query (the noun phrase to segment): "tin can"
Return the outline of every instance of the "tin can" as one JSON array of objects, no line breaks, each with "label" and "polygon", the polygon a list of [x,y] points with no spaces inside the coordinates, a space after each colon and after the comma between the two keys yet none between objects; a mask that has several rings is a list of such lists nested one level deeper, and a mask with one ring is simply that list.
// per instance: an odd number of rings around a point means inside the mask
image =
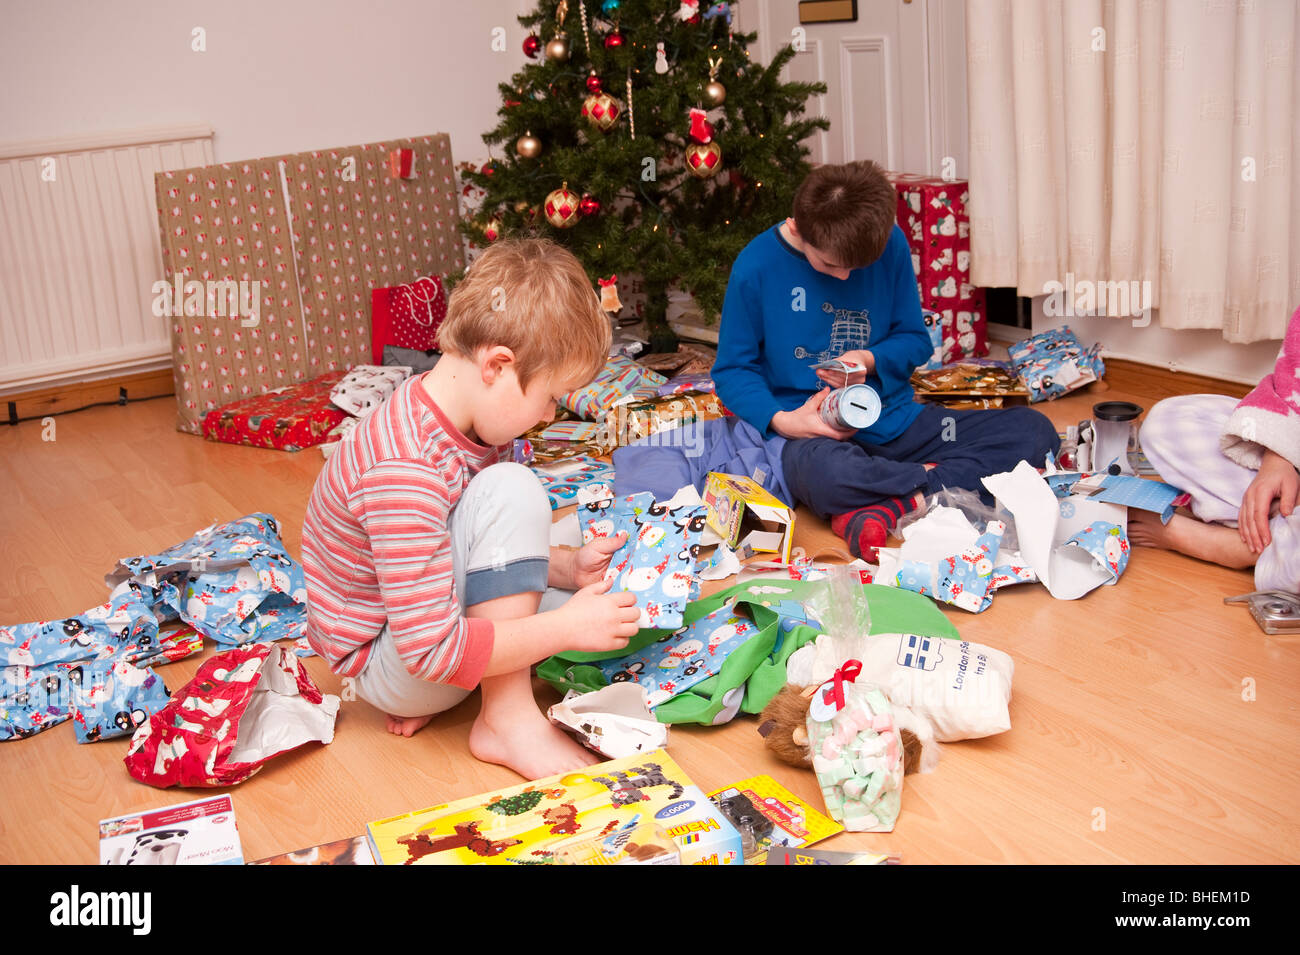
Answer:
[{"label": "tin can", "polygon": [[844,430],[858,430],[869,427],[879,419],[881,411],[881,401],[875,390],[866,384],[856,384],[831,391],[820,406],[819,413],[824,422],[834,427]]}]

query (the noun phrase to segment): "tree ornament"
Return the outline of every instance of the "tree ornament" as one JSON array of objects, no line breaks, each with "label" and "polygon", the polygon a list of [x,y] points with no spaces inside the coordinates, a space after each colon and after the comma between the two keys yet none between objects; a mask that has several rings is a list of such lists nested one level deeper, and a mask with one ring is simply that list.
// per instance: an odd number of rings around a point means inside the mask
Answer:
[{"label": "tree ornament", "polygon": [[690,122],[690,137],[698,144],[703,145],[712,142],[713,128],[707,120],[706,112],[699,108],[693,108],[689,110]]},{"label": "tree ornament", "polygon": [[483,164],[480,171],[483,175],[490,176],[494,174],[497,171],[498,165],[495,160],[489,160]]},{"label": "tree ornament", "polygon": [[531,131],[527,131],[524,136],[522,136],[516,141],[515,146],[516,153],[522,158],[529,159],[534,159],[538,157],[542,151],[542,144],[540,140],[531,134]]},{"label": "tree ornament", "polygon": [[604,14],[609,15],[616,13],[619,9],[621,5],[620,0],[604,0],[601,9]]},{"label": "tree ornament", "polygon": [[613,49],[622,47],[625,41],[624,35],[617,28],[605,36],[604,44],[607,49]]},{"label": "tree ornament", "polygon": [[711,109],[721,106],[725,101],[727,93],[725,86],[716,79],[722,64],[722,59],[709,57],[710,68],[709,73],[709,80],[704,89],[705,98]]},{"label": "tree ornament", "polygon": [[598,214],[601,209],[601,205],[600,201],[590,194],[584,194],[579,203],[579,212],[582,217],[589,217]]},{"label": "tree ornament", "polygon": [[669,69],[664,42],[658,42],[656,45],[656,59],[654,68],[656,73],[661,75],[667,73]]},{"label": "tree ornament", "polygon": [[597,93],[601,91],[603,86],[603,81],[593,70],[586,79],[586,86],[590,93]]},{"label": "tree ornament", "polygon": [[502,231],[502,224],[499,218],[494,216],[484,225],[484,232],[488,242],[494,242],[500,235]]},{"label": "tree ornament", "polygon": [[558,32],[554,38],[546,44],[546,57],[553,62],[564,62],[568,60],[570,56],[570,47],[567,35],[563,32]]},{"label": "tree ornament", "polygon": [[608,132],[616,123],[621,111],[621,107],[617,100],[604,91],[589,95],[585,100],[581,112],[586,119],[603,132]]},{"label": "tree ornament", "polygon": [[541,42],[539,37],[535,34],[530,34],[523,40],[523,51],[528,58],[532,59],[536,59],[541,49]]},{"label": "tree ornament", "polygon": [[544,206],[545,214],[548,222],[557,228],[569,228],[576,224],[578,217],[579,196],[568,190],[566,180],[559,189],[553,191],[547,195]]},{"label": "tree ornament", "polygon": [[697,143],[690,143],[686,149],[686,166],[694,177],[701,179],[711,178],[721,168],[722,158],[722,150],[716,142],[709,142],[705,144]]},{"label": "tree ornament", "polygon": [[616,313],[622,311],[622,305],[618,297],[617,282],[617,274],[612,274],[609,279],[598,278],[598,283],[601,288],[601,295],[600,308],[606,312]]}]

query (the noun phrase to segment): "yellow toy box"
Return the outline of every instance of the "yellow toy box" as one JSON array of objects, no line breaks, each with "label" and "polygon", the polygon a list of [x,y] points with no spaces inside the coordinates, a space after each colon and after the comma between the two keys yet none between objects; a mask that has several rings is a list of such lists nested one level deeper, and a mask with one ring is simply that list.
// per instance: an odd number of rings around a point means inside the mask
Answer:
[{"label": "yellow toy box", "polygon": [[707,522],[733,551],[746,547],[752,551],[778,554],[783,565],[790,562],[795,522],[795,511],[750,478],[711,471],[707,477],[703,498],[707,509]]},{"label": "yellow toy box", "polygon": [[575,773],[565,774],[369,823],[367,829],[374,857],[383,864],[609,864],[620,863],[743,864],[741,840],[736,830],[663,749],[598,764]]}]

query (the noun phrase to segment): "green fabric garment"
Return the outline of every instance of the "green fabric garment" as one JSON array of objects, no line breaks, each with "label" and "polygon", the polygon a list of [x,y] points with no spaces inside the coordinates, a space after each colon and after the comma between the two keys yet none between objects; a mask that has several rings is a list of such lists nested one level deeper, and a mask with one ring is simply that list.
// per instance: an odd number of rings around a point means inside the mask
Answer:
[{"label": "green fabric garment", "polygon": [[[689,605],[684,614],[685,626],[735,600],[736,609],[751,616],[759,632],[729,654],[717,674],[659,705],[654,711],[659,722],[713,725],[726,707],[726,697],[739,687],[744,688],[739,711],[758,714],[786,683],[786,661],[794,651],[820,634],[821,630],[805,623],[802,604],[821,584],[768,577],[739,584]],[[869,584],[863,586],[871,615],[870,633],[909,633],[923,636],[959,639],[957,629],[929,598],[897,588]],[[664,630],[644,629],[631,639],[626,649],[605,653],[573,652],[552,656],[538,665],[537,674],[560,692],[574,689],[584,692],[601,689],[607,682],[600,670],[587,664],[633,654],[662,637]]]}]

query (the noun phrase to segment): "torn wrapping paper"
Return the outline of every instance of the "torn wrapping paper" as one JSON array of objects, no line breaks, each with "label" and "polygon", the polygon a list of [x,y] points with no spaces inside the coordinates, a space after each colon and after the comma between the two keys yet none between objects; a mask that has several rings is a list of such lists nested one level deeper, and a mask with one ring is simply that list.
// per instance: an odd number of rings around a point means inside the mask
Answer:
[{"label": "torn wrapping paper", "polygon": [[643,689],[651,709],[717,674],[732,651],[759,632],[754,622],[736,613],[732,604],[728,604],[632,654],[592,663],[611,684],[632,683]]},{"label": "torn wrapping paper", "polygon": [[650,711],[645,694],[641,687],[632,683],[618,683],[587,693],[570,690],[560,703],[550,706],[547,715],[551,722],[571,732],[588,748],[611,759],[653,751],[667,745],[668,727],[657,721]]},{"label": "torn wrapping paper", "polygon": [[132,778],[153,786],[212,787],[234,785],[252,776],[272,757],[312,741],[331,743],[340,698],[322,694],[293,654],[273,644],[262,643],[229,650],[205,662],[192,681],[176,692],[170,703],[136,730],[124,761]]},{"label": "torn wrapping paper", "polygon": [[1008,347],[1008,354],[1017,373],[1029,388],[1030,403],[1054,398],[1082,387],[1104,377],[1104,363],[1100,355],[1100,344],[1085,350],[1074,333],[1067,325],[1032,336]]},{"label": "torn wrapping paper", "polygon": [[974,613],[982,612],[992,604],[993,561],[997,556],[1005,527],[1000,521],[990,521],[985,532],[978,537],[973,545],[934,563],[911,560],[904,560],[895,577],[898,586]]},{"label": "torn wrapping paper", "polygon": [[1074,485],[1072,490],[1076,493],[1083,493],[1095,501],[1118,504],[1152,512],[1160,516],[1162,524],[1167,524],[1173,516],[1179,496],[1183,493],[1177,488],[1164,482],[1126,475],[1094,474]]},{"label": "torn wrapping paper", "polygon": [[1026,462],[1021,461],[1013,471],[984,478],[982,483],[1014,516],[1023,558],[1055,598],[1076,599],[1101,585],[1115,583],[1127,564],[1129,544],[1126,532],[1126,511],[1121,505],[1100,502],[1076,495],[1058,500],[1046,481]]},{"label": "torn wrapping paper", "polygon": [[123,559],[105,579],[109,586],[117,586],[128,580],[157,591],[159,601],[205,636],[225,645],[306,636],[307,595],[302,567],[289,556],[279,536],[276,520],[269,514],[256,513],[237,520],[205,528],[186,541],[158,553]]},{"label": "torn wrapping paper", "polygon": [[580,517],[584,543],[626,532],[627,542],[611,556],[604,578],[615,581],[612,590],[634,592],[640,610],[639,627],[670,629],[681,626],[686,604],[699,596],[699,581],[694,571],[705,523],[705,512],[702,506],[671,507],[656,502],[652,493],[644,492],[620,498],[610,497],[584,504]]},{"label": "torn wrapping paper", "polygon": [[124,660],[103,659],[75,665],[63,664],[55,665],[67,669],[63,678],[67,680],[72,700],[73,718],[77,741],[81,743],[97,741],[131,733],[151,716],[164,708],[169,700],[168,692],[162,680],[149,668],[140,668]]},{"label": "torn wrapping paper", "polygon": [[[623,447],[655,435],[659,444],[674,447],[686,447],[689,454],[693,448],[689,442],[696,437],[694,432],[685,430],[686,426],[693,423],[724,418],[727,413],[716,395],[694,392],[640,400],[629,400],[617,402],[607,411],[601,441],[610,448]],[[703,450],[695,446],[695,454]]]}]

